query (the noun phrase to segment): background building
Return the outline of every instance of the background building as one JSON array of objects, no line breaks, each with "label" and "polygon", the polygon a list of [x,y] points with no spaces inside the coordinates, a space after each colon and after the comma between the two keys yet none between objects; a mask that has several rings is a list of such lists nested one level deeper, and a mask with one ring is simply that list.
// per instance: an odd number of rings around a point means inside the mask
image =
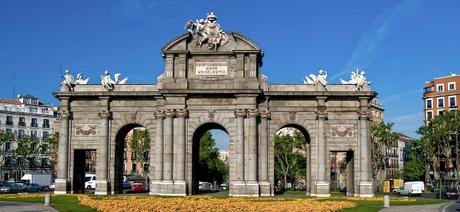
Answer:
[{"label": "background building", "polygon": [[[12,99],[0,98],[0,129],[9,132],[14,133],[17,138],[28,136],[32,139],[39,141],[39,145],[46,144],[45,140],[51,135],[53,134],[53,125],[55,118],[55,112],[57,108],[49,105],[45,105],[36,98],[30,95],[23,96],[19,95],[16,99]],[[24,173],[34,173],[38,172],[43,173],[52,173],[53,171],[51,163],[51,155],[49,150],[37,157],[30,158],[28,162],[28,168],[21,174],[16,173],[15,162],[12,156],[12,152],[17,146],[16,142],[12,141],[6,141],[0,148],[1,173],[2,172],[1,180],[17,180],[21,178]]]},{"label": "background building", "polygon": [[423,99],[424,101],[424,117],[425,122],[434,117],[441,114],[445,111],[458,110],[459,108],[457,100],[460,98],[460,92],[457,86],[460,86],[460,76],[452,73],[448,76],[435,78],[431,81],[425,83]]}]

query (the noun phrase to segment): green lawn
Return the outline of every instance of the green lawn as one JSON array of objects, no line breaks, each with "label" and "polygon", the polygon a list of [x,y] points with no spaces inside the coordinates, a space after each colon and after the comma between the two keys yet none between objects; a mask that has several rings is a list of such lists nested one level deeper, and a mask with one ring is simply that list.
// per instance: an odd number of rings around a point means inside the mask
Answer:
[{"label": "green lawn", "polygon": [[[51,199],[51,207],[55,208],[56,210],[64,212],[77,211],[87,212],[92,211],[97,211],[96,209],[89,207],[81,205],[79,203],[77,196],[71,195],[58,195],[56,196],[52,196]],[[24,202],[31,203],[35,203],[44,204],[44,194],[43,197],[32,197],[20,198],[22,197],[11,199],[13,198],[3,198],[1,194],[0,197],[0,201]]]}]

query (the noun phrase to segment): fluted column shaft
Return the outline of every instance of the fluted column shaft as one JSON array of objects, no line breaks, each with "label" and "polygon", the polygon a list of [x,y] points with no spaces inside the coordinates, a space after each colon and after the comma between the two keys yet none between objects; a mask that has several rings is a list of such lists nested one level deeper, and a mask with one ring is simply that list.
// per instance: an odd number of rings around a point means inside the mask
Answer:
[{"label": "fluted column shaft", "polygon": [[177,181],[184,182],[185,180],[185,156],[186,148],[185,127],[185,118],[187,115],[187,110],[183,109],[180,109],[176,111],[177,123],[177,132],[175,133],[177,136],[177,141],[175,141],[174,146],[174,157],[175,155],[174,162],[175,166],[174,173],[174,180]]},{"label": "fluted column shaft", "polygon": [[153,180],[160,181],[163,179],[163,127],[163,120],[165,116],[164,112],[162,111],[157,111],[155,114],[156,122],[156,126],[155,147],[154,160],[151,164],[155,163],[154,169],[152,174],[153,178]]},{"label": "fluted column shaft", "polygon": [[97,162],[96,168],[97,180],[102,181],[106,181],[108,178],[108,155],[109,141],[108,137],[109,131],[109,120],[112,114],[108,111],[102,111],[98,114],[101,119],[100,122],[100,138],[99,147],[96,152],[97,152],[96,162]]},{"label": "fluted column shaft", "polygon": [[317,131],[318,133],[318,181],[326,181],[326,176],[327,172],[326,167],[327,158],[326,149],[326,141],[325,126],[325,122],[327,114],[318,113],[318,119],[317,117],[318,125]]},{"label": "fluted column shaft", "polygon": [[63,111],[59,113],[60,125],[60,134],[59,138],[58,155],[58,163],[57,178],[61,180],[68,180],[68,168],[69,166],[68,161],[69,151],[68,153],[69,143],[69,121],[71,114],[69,111]]},{"label": "fluted column shaft", "polygon": [[269,111],[262,111],[260,115],[261,117],[261,127],[260,136],[259,151],[260,169],[259,178],[260,176],[260,181],[267,181],[269,180],[268,173],[268,169],[269,141],[269,126],[268,122],[271,117],[271,115]]},{"label": "fluted column shaft", "polygon": [[257,136],[257,117],[259,114],[258,109],[248,110],[249,127],[248,138],[248,171],[248,175],[246,179],[248,183],[256,183],[257,181],[257,176],[258,172],[257,165],[257,151],[258,147]]},{"label": "fluted column shaft", "polygon": [[173,123],[174,111],[168,109],[165,113],[166,119],[165,117],[164,126],[164,144],[163,173],[163,180],[166,181],[172,181],[173,179]]},{"label": "fluted column shaft", "polygon": [[371,153],[369,148],[371,140],[370,135],[369,122],[368,99],[366,98],[361,98],[360,101],[360,111],[358,115],[359,115],[360,128],[360,153],[361,177],[360,175],[361,181],[364,181],[371,182],[370,169],[370,157]]},{"label": "fluted column shaft", "polygon": [[244,181],[244,118],[246,115],[246,111],[243,109],[239,110],[235,110],[236,123],[236,159],[235,164],[236,172],[235,170],[236,176],[236,180],[239,181]]}]

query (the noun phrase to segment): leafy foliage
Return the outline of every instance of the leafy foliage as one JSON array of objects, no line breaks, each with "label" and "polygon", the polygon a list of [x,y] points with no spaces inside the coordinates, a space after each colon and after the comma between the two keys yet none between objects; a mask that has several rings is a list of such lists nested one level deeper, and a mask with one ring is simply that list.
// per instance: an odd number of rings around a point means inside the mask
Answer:
[{"label": "leafy foliage", "polygon": [[219,158],[219,154],[218,149],[216,146],[215,141],[209,130],[208,132],[204,133],[200,140],[199,161],[200,161],[198,175],[198,179],[201,181],[210,182],[214,182],[221,183],[227,181],[228,177],[228,168],[226,164]]},{"label": "leafy foliage", "polygon": [[294,183],[300,179],[306,177],[306,141],[304,137],[300,131],[296,131],[293,136],[289,135],[277,135],[275,138],[275,178],[281,181],[281,189],[285,189],[288,182]]},{"label": "leafy foliage", "polygon": [[385,157],[384,152],[386,148],[394,144],[399,139],[399,135],[398,135],[392,131],[393,123],[387,123],[382,122],[378,123],[374,123],[371,127],[371,135],[372,139],[371,146],[371,169],[373,178],[375,179],[378,172],[383,170],[388,167],[386,167]]},{"label": "leafy foliage", "polygon": [[420,147],[420,141],[415,140],[406,147],[408,150],[409,160],[405,167],[403,174],[403,179],[406,181],[422,181],[424,180],[425,170],[425,161],[423,157],[423,153],[421,148]]},{"label": "leafy foliage", "polygon": [[[128,143],[129,147],[134,154],[133,153],[134,158],[131,159],[135,161],[138,163],[142,164],[142,168],[144,165],[149,163],[150,140],[150,137],[148,131],[143,129],[133,129],[132,137],[131,138]],[[143,167],[142,172],[142,173],[145,179],[146,185],[148,187],[148,172],[149,171],[144,168]]]}]

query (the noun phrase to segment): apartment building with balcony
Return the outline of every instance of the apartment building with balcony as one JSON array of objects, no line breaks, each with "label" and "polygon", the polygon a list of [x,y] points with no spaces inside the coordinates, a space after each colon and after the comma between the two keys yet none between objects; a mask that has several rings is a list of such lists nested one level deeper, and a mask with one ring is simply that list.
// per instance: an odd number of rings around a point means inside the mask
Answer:
[{"label": "apartment building with balcony", "polygon": [[[43,104],[39,99],[29,95],[21,96],[19,94],[17,98],[0,98],[0,130],[14,134],[16,138],[27,136],[34,140],[39,142],[39,145],[44,144],[45,148],[47,146],[46,139],[53,134],[53,126],[56,114],[57,108],[49,105]],[[12,156],[13,150],[17,147],[17,143],[13,141],[6,141],[0,148],[1,175],[0,180],[11,181],[19,178],[25,173],[37,172],[42,173],[52,173],[51,160],[51,156],[50,151],[46,151],[36,157],[29,158],[28,165],[28,169],[23,171],[24,173],[16,173],[15,166],[15,162]]]},{"label": "apartment building with balcony", "polygon": [[452,73],[447,76],[436,78],[428,82],[425,82],[423,99],[424,101],[424,119],[426,123],[432,118],[441,114],[447,111],[454,110],[459,110],[459,106],[458,102],[460,99],[460,75],[454,74]]}]

